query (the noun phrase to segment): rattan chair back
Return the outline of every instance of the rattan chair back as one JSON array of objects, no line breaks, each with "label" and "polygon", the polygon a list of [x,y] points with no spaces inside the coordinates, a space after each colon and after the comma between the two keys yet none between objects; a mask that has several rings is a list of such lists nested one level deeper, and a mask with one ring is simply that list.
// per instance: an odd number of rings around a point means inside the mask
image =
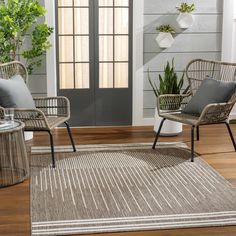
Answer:
[{"label": "rattan chair back", "polygon": [[26,84],[28,81],[28,73],[26,68],[21,62],[15,61],[11,61],[13,62],[3,63],[5,64],[0,64],[0,78],[5,79],[10,79],[15,75],[21,75],[25,82]]},{"label": "rattan chair back", "polygon": [[[236,63],[232,63],[213,61],[201,59],[196,59],[191,61],[190,61],[186,68],[186,74],[189,82],[192,95],[194,95],[198,89],[204,79],[208,77],[215,78],[213,79],[224,81],[235,81],[236,83]],[[231,98],[229,102],[234,101],[235,101],[236,97],[236,91],[235,93]]]}]

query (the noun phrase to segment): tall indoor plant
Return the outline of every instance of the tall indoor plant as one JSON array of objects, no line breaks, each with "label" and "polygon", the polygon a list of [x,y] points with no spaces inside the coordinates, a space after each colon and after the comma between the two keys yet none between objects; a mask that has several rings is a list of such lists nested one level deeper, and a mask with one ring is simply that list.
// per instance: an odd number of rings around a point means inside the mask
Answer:
[{"label": "tall indoor plant", "polygon": [[[160,96],[161,95],[165,95],[187,93],[187,92],[189,88],[188,86],[183,92],[184,78],[184,73],[182,74],[180,78],[178,78],[176,71],[175,73],[174,61],[174,57],[171,64],[168,60],[164,68],[164,73],[163,75],[159,74],[158,79],[158,86],[156,82],[153,82],[150,76],[150,73],[148,73],[148,79],[151,86],[156,97]],[[175,122],[171,121],[167,121],[163,126],[161,135],[169,136],[176,135],[182,132],[182,124]],[[170,105],[172,106],[169,106],[165,104],[160,104],[160,109],[168,111],[169,110],[177,110],[181,107]],[[157,130],[161,121],[161,118],[158,116],[157,109],[155,109],[155,118],[154,131],[158,131]]]},{"label": "tall indoor plant", "polygon": [[41,57],[51,46],[51,45],[48,39],[52,32],[53,32],[53,28],[49,27],[46,22],[42,23],[39,22],[39,19],[45,15],[46,11],[44,7],[39,4],[38,0],[0,0],[0,63],[8,62],[15,60],[20,60],[24,63],[28,70],[29,74],[32,73],[33,69],[41,64]]}]

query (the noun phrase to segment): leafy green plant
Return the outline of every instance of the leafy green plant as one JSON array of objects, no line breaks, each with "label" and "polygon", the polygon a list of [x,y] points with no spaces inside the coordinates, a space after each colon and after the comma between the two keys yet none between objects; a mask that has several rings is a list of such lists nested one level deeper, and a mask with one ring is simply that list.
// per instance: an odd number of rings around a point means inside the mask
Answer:
[{"label": "leafy green plant", "polygon": [[194,11],[195,11],[195,4],[193,4],[189,5],[188,3],[184,2],[182,2],[179,7],[178,5],[176,8],[179,12],[184,13],[190,13]]},{"label": "leafy green plant", "polygon": [[171,26],[168,24],[166,25],[161,25],[155,29],[160,32],[171,33],[175,33],[175,29]]},{"label": "leafy green plant", "polygon": [[[53,33],[53,28],[49,27],[46,23],[39,23],[40,17],[44,16],[46,12],[45,8],[41,6],[37,0],[2,0],[0,3],[0,63],[3,63],[15,60],[24,59],[26,66],[30,74],[31,74],[35,66],[39,66],[42,61],[41,57],[51,46],[48,37]],[[24,49],[24,44],[25,40],[31,46],[27,49]]]},{"label": "leafy green plant", "polygon": [[[162,77],[159,73],[159,86],[154,82],[151,79],[149,71],[148,72],[148,79],[151,86],[156,97],[158,97],[161,95],[168,95],[172,94],[177,95],[181,94],[184,82],[184,72],[179,80],[178,77],[175,71],[174,66],[174,58],[172,60],[172,65],[171,63],[170,65],[169,60],[164,68],[164,74]],[[160,104],[160,108],[163,110],[178,110],[180,107],[181,102],[184,98],[180,96],[177,98],[177,102],[168,104],[163,100],[161,99],[159,100]],[[186,94],[189,90],[189,85],[182,93],[182,94]]]},{"label": "leafy green plant", "polygon": [[[179,80],[174,68],[174,57],[172,60],[172,64],[169,63],[169,60],[164,68],[164,74],[163,76],[159,74],[159,88],[156,83],[151,80],[150,74],[148,71],[148,79],[151,86],[156,97],[166,94],[181,94],[181,91],[183,87],[184,79],[184,72],[182,75],[180,79]],[[186,93],[189,88],[188,88],[182,93]]]}]

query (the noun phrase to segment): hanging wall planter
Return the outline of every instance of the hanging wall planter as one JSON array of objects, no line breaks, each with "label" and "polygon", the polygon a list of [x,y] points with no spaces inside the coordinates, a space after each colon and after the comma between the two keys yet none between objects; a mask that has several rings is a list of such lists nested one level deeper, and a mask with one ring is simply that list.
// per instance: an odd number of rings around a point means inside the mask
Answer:
[{"label": "hanging wall planter", "polygon": [[172,35],[170,34],[172,33],[168,33],[160,32],[156,38],[157,44],[158,44],[160,48],[167,48],[171,47],[174,41],[174,39]]},{"label": "hanging wall planter", "polygon": [[186,29],[192,26],[193,22],[194,22],[194,18],[192,14],[192,13],[195,9],[195,5],[193,4],[189,5],[186,3],[181,3],[181,5],[176,7],[179,12],[179,15],[176,20],[178,24],[181,29]]},{"label": "hanging wall planter", "polygon": [[192,26],[192,25],[194,21],[193,15],[190,13],[180,13],[176,20],[178,24],[181,29],[186,29]]},{"label": "hanging wall planter", "polygon": [[172,43],[173,45],[174,39],[172,35],[172,33],[175,33],[175,30],[169,25],[162,25],[156,29],[158,30],[156,31],[159,31],[159,33],[157,37],[156,38],[157,44],[158,44],[160,48],[167,48],[171,47]]}]

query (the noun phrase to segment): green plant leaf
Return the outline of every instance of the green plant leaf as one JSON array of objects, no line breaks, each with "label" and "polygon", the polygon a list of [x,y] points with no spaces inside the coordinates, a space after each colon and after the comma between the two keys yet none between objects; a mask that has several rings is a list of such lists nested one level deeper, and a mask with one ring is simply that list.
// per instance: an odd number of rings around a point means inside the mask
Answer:
[{"label": "green plant leaf", "polygon": [[[32,73],[33,69],[40,64],[41,59],[40,58],[51,46],[48,40],[48,38],[54,30],[49,27],[44,23],[42,24],[38,23],[39,18],[43,16],[46,12],[45,8],[39,4],[38,0],[9,0],[7,1],[0,1],[0,62],[2,63],[7,62],[18,59],[17,56],[18,52],[20,52],[20,58],[26,59],[27,63],[26,65],[29,69],[29,73]],[[27,34],[31,35],[30,40],[31,48],[23,50],[23,43],[27,36]]]},{"label": "green plant leaf", "polygon": [[183,72],[181,79],[180,79],[177,87],[178,91],[181,91],[182,88],[184,83],[184,74]]},{"label": "green plant leaf", "polygon": [[161,32],[169,33],[173,33],[171,34],[175,33],[175,29],[171,26],[169,24],[167,25],[161,25],[155,29],[158,31]]},{"label": "green plant leaf", "polygon": [[178,5],[176,8],[179,12],[184,13],[190,13],[196,10],[195,8],[195,4],[193,4],[189,5],[188,3],[184,2],[182,2],[179,7]]},{"label": "green plant leaf", "polygon": [[[156,83],[151,80],[150,76],[150,72],[148,69],[148,79],[151,86],[156,96],[162,95],[165,94],[180,94],[184,84],[184,75],[185,75],[184,71],[180,79],[178,77],[176,72],[175,71],[174,63],[174,59],[173,57],[171,65],[169,61],[168,60],[164,68],[164,73],[163,75],[159,74],[158,76],[159,82],[159,88],[156,84]],[[189,85],[184,91],[183,93],[187,93],[189,89]]]}]

